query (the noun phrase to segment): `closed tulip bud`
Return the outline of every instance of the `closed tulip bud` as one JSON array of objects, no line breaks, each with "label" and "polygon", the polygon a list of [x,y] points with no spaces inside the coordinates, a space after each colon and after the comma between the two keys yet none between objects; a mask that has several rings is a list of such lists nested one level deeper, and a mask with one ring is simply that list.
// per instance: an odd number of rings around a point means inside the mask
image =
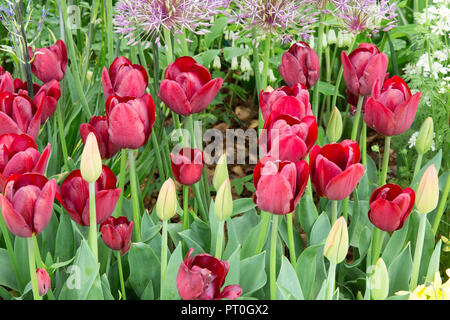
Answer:
[{"label": "closed tulip bud", "polygon": [[337,108],[338,107],[334,107],[327,125],[326,134],[330,142],[337,142],[340,138],[342,134],[343,127],[341,114]]},{"label": "closed tulip bud", "polygon": [[324,256],[331,262],[338,264],[344,260],[348,252],[349,244],[347,225],[345,219],[341,216],[334,224],[331,229],[325,244],[324,249]]},{"label": "closed tulip bud", "polygon": [[427,168],[422,177],[417,190],[416,195],[416,202],[415,202],[417,210],[422,214],[426,214],[430,212],[435,209],[438,203],[439,195],[439,183],[438,174],[436,169],[433,164]]},{"label": "closed tulip bud", "polygon": [[95,182],[100,176],[102,172],[102,162],[98,145],[97,140],[94,133],[90,132],[88,136],[82,153],[81,160],[80,169],[82,177],[88,182]]},{"label": "closed tulip bud", "polygon": [[176,212],[177,204],[177,195],[174,181],[170,178],[164,182],[159,193],[156,204],[156,212],[158,216],[161,220],[168,220],[174,216]]},{"label": "closed tulip bud", "polygon": [[384,300],[388,296],[389,288],[389,277],[387,269],[385,264],[382,258],[379,258],[375,266],[373,266],[372,274],[370,276],[370,286],[372,298],[375,300]]},{"label": "closed tulip bud", "polygon": [[220,157],[216,166],[213,178],[213,186],[217,192],[225,180],[229,179],[228,169],[227,164],[227,155],[223,153],[221,157]]},{"label": "closed tulip bud", "polygon": [[433,130],[434,132],[433,120],[431,117],[427,117],[429,118],[426,118],[421,127],[415,144],[415,147],[418,153],[423,155],[424,154],[429,150],[432,144],[433,140]]},{"label": "closed tulip bud", "polygon": [[230,217],[232,213],[233,209],[233,202],[230,183],[230,179],[226,179],[218,190],[214,206],[214,212],[216,216],[220,221],[224,221]]},{"label": "closed tulip bud", "polygon": [[337,40],[335,31],[333,30],[335,29],[330,29],[328,33],[327,38],[328,44],[336,44]]},{"label": "closed tulip bud", "polygon": [[46,270],[45,269],[37,268],[36,271],[38,286],[39,294],[40,296],[44,296],[47,293],[51,286],[51,280]]}]

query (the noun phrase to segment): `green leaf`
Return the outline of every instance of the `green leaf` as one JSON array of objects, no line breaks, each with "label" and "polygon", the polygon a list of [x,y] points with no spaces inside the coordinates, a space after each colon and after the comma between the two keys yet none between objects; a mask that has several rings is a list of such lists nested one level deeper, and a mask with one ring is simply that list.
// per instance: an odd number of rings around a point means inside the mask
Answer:
[{"label": "green leaf", "polygon": [[178,234],[186,241],[187,246],[194,249],[195,254],[204,253],[208,253],[210,246],[211,232],[209,226],[204,222],[199,219],[195,219],[194,223],[191,225],[191,229],[185,230]]},{"label": "green leaf", "polygon": [[63,261],[67,261],[74,257],[75,243],[75,239],[70,217],[66,214],[62,214],[60,217],[60,221],[56,235],[55,248],[55,254],[59,259]]},{"label": "green leaf", "polygon": [[382,258],[388,268],[390,265],[399,254],[403,247],[407,238],[409,226],[410,219],[407,219],[403,227],[399,230],[393,232],[382,254]]},{"label": "green leaf", "polygon": [[229,263],[229,271],[225,280],[224,286],[238,284],[240,283],[240,247],[239,245],[236,249],[226,261]]},{"label": "green leaf", "polygon": [[233,211],[232,216],[247,212],[256,207],[256,205],[253,200],[252,198],[240,198],[238,199],[233,201]]},{"label": "green leaf", "polygon": [[396,292],[404,290],[408,291],[410,277],[411,277],[412,264],[411,249],[409,243],[402,252],[392,263],[388,268],[389,280],[389,295],[394,295]]},{"label": "green leaf", "polygon": [[296,271],[303,294],[306,299],[311,299],[313,298],[311,294],[314,286],[316,274],[316,269],[317,253],[324,247],[320,243],[319,245],[311,246],[307,248],[303,251],[298,259],[296,267]]},{"label": "green leaf", "polygon": [[128,280],[136,295],[140,297],[145,293],[143,292],[151,290],[147,287],[150,281],[154,284],[153,292],[160,292],[160,261],[150,246],[144,243],[133,243],[128,254],[128,258],[130,273]]},{"label": "green leaf", "polygon": [[207,47],[210,47],[210,44],[216,39],[223,35],[224,30],[227,25],[229,20],[228,17],[220,17],[216,19],[214,23],[209,30],[210,32],[205,35],[205,42]]},{"label": "green leaf", "polygon": [[266,284],[267,280],[267,276],[265,270],[265,251],[255,256],[241,260],[240,265],[240,281],[239,285],[242,287],[244,296],[248,296],[252,293],[261,288]]},{"label": "green leaf", "polygon": [[331,227],[329,219],[326,213],[324,211],[318,218],[314,224],[312,228],[310,239],[310,245],[323,244],[326,240],[330,231]]},{"label": "green leaf", "polygon": [[304,300],[304,298],[297,275],[294,269],[288,259],[284,256],[282,256],[282,261],[280,270],[278,275],[277,282],[280,286],[286,289],[292,297],[293,297],[297,300]]},{"label": "green leaf", "polygon": [[174,251],[171,255],[169,261],[167,265],[164,283],[163,292],[163,297],[160,299],[169,300],[179,300],[180,298],[177,287],[176,278],[177,273],[180,266],[183,260],[182,251],[182,242],[179,243]]},{"label": "green leaf", "polygon": [[434,280],[434,276],[436,272],[439,272],[439,267],[441,250],[442,240],[439,240],[431,257],[427,271],[426,282],[431,282]]},{"label": "green leaf", "polygon": [[195,56],[194,57],[195,60],[200,64],[204,66],[208,66],[220,52],[220,50],[216,49],[209,49]]},{"label": "green leaf", "polygon": [[300,209],[299,216],[300,224],[307,235],[307,239],[309,239],[311,230],[318,217],[318,213],[315,205],[314,202],[308,194],[305,194],[301,199],[299,205],[299,211]]},{"label": "green leaf", "polygon": [[[326,96],[334,96],[336,87],[328,82],[318,81],[317,83],[319,92]],[[338,93],[338,97],[343,98],[345,97]]]},{"label": "green leaf", "polygon": [[246,48],[234,47],[226,47],[223,49],[225,61],[226,60],[230,62],[233,57],[239,57],[245,55],[247,55],[249,51],[250,50]]},{"label": "green leaf", "polygon": [[6,249],[1,248],[0,251],[0,286],[4,286],[11,289],[18,291],[18,287],[15,274],[7,251]]}]

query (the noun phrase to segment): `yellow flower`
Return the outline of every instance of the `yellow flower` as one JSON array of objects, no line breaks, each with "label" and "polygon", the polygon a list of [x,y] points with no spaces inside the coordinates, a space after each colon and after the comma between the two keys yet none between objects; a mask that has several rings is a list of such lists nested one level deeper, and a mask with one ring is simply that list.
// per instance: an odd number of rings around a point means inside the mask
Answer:
[{"label": "yellow flower", "polygon": [[441,278],[439,272],[435,273],[433,282],[427,285],[424,284],[420,285],[415,289],[412,292],[402,291],[397,292],[396,295],[402,295],[409,294],[409,300],[450,300],[450,272],[450,268],[446,270],[446,273],[449,278],[444,284]]}]

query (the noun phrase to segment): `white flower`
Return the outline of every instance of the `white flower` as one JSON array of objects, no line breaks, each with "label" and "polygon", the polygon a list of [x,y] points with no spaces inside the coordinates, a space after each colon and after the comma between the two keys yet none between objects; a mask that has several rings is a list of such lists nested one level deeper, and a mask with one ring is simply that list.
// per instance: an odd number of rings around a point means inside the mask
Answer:
[{"label": "white flower", "polygon": [[410,149],[414,147],[419,133],[418,131],[417,131],[413,133],[410,138],[408,142],[409,146],[408,146]]}]

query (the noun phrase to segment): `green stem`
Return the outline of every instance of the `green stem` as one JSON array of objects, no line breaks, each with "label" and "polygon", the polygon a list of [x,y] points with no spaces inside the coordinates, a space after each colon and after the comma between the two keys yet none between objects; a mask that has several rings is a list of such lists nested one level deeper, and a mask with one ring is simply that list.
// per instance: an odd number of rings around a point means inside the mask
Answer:
[{"label": "green stem", "polygon": [[261,211],[261,218],[262,222],[260,231],[257,244],[254,255],[258,255],[261,251],[265,241],[265,239],[267,232],[271,214],[267,212],[263,211]]},{"label": "green stem", "polygon": [[418,153],[418,154],[413,175],[413,181],[414,179],[417,175],[419,172],[420,171],[423,157],[423,154]]},{"label": "green stem", "polygon": [[124,283],[123,271],[121,257],[121,253],[118,249],[118,251],[116,251],[118,266],[119,276],[121,289],[122,295],[122,300],[126,300],[126,293]]},{"label": "green stem", "polygon": [[89,183],[89,206],[90,220],[88,240],[89,246],[91,249],[94,255],[96,261],[98,262],[98,251],[97,228],[96,206],[95,197],[95,181]]},{"label": "green stem", "polygon": [[[259,91],[264,90],[267,88],[268,82],[267,80],[269,64],[270,53],[271,41],[271,34],[267,32],[266,36],[264,48],[263,73],[262,73],[260,81],[261,81],[260,86],[261,86],[258,90],[257,94],[259,94]],[[259,109],[258,122],[258,127],[260,131],[262,129],[264,125],[264,121],[260,108],[258,108]],[[256,61],[257,59],[256,69],[259,74],[259,62],[257,58]]]},{"label": "green stem", "polygon": [[187,186],[183,185],[183,230],[188,230],[189,228],[189,210],[188,206],[189,196],[189,186]]},{"label": "green stem", "polygon": [[114,41],[114,36],[115,34],[113,28],[113,24],[112,20],[113,12],[112,0],[106,0],[106,4],[105,11],[106,19],[107,33],[106,31],[107,39],[107,45],[109,58],[109,62],[110,64],[113,62],[115,54],[114,49],[113,43]]},{"label": "green stem", "polygon": [[346,197],[343,201],[342,209],[343,213],[343,216],[346,221],[348,221],[348,211],[349,201],[349,197]]},{"label": "green stem", "polygon": [[42,299],[39,294],[38,284],[36,271],[35,258],[35,254],[33,237],[29,237],[28,240],[28,248],[29,264],[29,268],[31,281],[33,297],[34,300],[42,300]]},{"label": "green stem", "polygon": [[364,96],[359,96],[358,99],[358,101],[356,113],[354,119],[351,136],[351,140],[355,140],[357,136],[358,129],[360,120],[362,106],[364,98]]},{"label": "green stem", "polygon": [[62,106],[58,106],[56,110],[56,117],[61,144],[63,155],[63,157],[64,167],[66,171],[70,171],[67,160],[68,160],[68,153],[67,148],[64,131],[64,127],[63,123],[62,114],[60,108]]},{"label": "green stem", "polygon": [[151,141],[153,148],[154,148],[157,160],[159,176],[161,177],[161,182],[166,181],[167,177],[164,167],[163,162],[161,156],[161,151],[159,147],[159,144],[156,138],[156,136],[155,134],[151,134]]},{"label": "green stem", "polygon": [[367,126],[365,122],[366,121],[362,121],[362,127],[360,139],[361,149],[361,159],[362,163],[366,168],[367,160]]},{"label": "green stem", "polygon": [[372,242],[372,252],[371,257],[372,265],[375,265],[381,253],[382,246],[384,240],[385,232],[380,229],[375,227],[374,230]]},{"label": "green stem", "polygon": [[289,252],[291,263],[295,271],[296,267],[296,259],[295,246],[293,234],[293,214],[292,212],[286,215],[287,223],[288,238],[289,246]]},{"label": "green stem", "polygon": [[271,300],[275,300],[277,299],[276,294],[276,249],[278,230],[278,215],[272,215],[272,231],[271,236],[270,259],[270,296]]},{"label": "green stem", "polygon": [[139,242],[141,241],[140,217],[140,211],[139,198],[138,187],[139,185],[137,180],[135,163],[135,159],[134,150],[128,149],[128,157],[129,165],[130,179],[131,193],[133,213],[133,218],[135,225],[135,231],[136,241]]},{"label": "green stem", "polygon": [[386,183],[388,166],[389,162],[389,155],[391,138],[390,136],[386,136],[385,139],[385,143],[383,159],[382,170],[380,178],[380,186],[382,186]]},{"label": "green stem", "polygon": [[164,291],[163,293],[167,262],[167,232],[168,224],[167,220],[163,220],[162,223],[162,233],[161,254],[161,286],[160,291],[161,289],[160,295],[160,299],[162,300],[164,296]]},{"label": "green stem", "polygon": [[417,287],[419,274],[420,265],[422,254],[426,223],[427,219],[426,215],[419,212],[420,221],[417,238],[414,256],[413,265],[410,284],[410,291],[412,291]]},{"label": "green stem", "polygon": [[11,263],[13,267],[19,289],[22,290],[23,286],[21,282],[21,278],[19,275],[17,261],[14,252],[14,248],[13,246],[10,238],[8,229],[4,220],[2,212],[0,207],[0,224],[1,232],[3,236]]},{"label": "green stem", "polygon": [[[318,59],[319,61],[319,66],[321,66],[322,56],[323,40],[324,28],[324,24],[322,20],[322,14],[319,23],[317,50]],[[319,87],[317,82],[316,84],[313,93],[313,112],[314,116],[318,117],[319,94]]]},{"label": "green stem", "polygon": [[327,283],[326,296],[326,300],[332,300],[335,289],[335,279],[336,269],[336,265],[335,263],[330,261],[330,264],[328,272]]},{"label": "green stem", "polygon": [[337,219],[337,216],[338,200],[331,200],[332,212],[331,226],[333,226]]},{"label": "green stem", "polygon": [[217,234],[216,245],[216,249],[215,256],[217,259],[221,259],[223,246],[224,232],[224,221],[219,221],[218,224]]},{"label": "green stem", "polygon": [[121,215],[122,211],[122,207],[123,199],[125,196],[125,192],[124,187],[125,183],[126,167],[126,162],[127,154],[126,149],[121,149],[120,158],[120,165],[119,186],[120,191],[121,189],[121,194],[118,200],[115,211],[115,217],[119,217]]},{"label": "green stem", "polygon": [[437,212],[433,225],[433,231],[436,236],[438,229],[438,228],[443,214],[445,209],[446,204],[450,189],[450,174],[449,172],[448,177],[446,183]]},{"label": "green stem", "polygon": [[167,56],[167,63],[168,65],[172,63],[173,61],[173,51],[171,37],[170,30],[166,28],[164,28],[164,33],[165,43],[167,47],[166,58]]},{"label": "green stem", "polygon": [[194,184],[193,185],[193,189],[195,197],[199,210],[201,216],[203,221],[206,222],[208,221],[206,210],[205,210],[203,202],[199,188],[199,184],[198,182]]}]

